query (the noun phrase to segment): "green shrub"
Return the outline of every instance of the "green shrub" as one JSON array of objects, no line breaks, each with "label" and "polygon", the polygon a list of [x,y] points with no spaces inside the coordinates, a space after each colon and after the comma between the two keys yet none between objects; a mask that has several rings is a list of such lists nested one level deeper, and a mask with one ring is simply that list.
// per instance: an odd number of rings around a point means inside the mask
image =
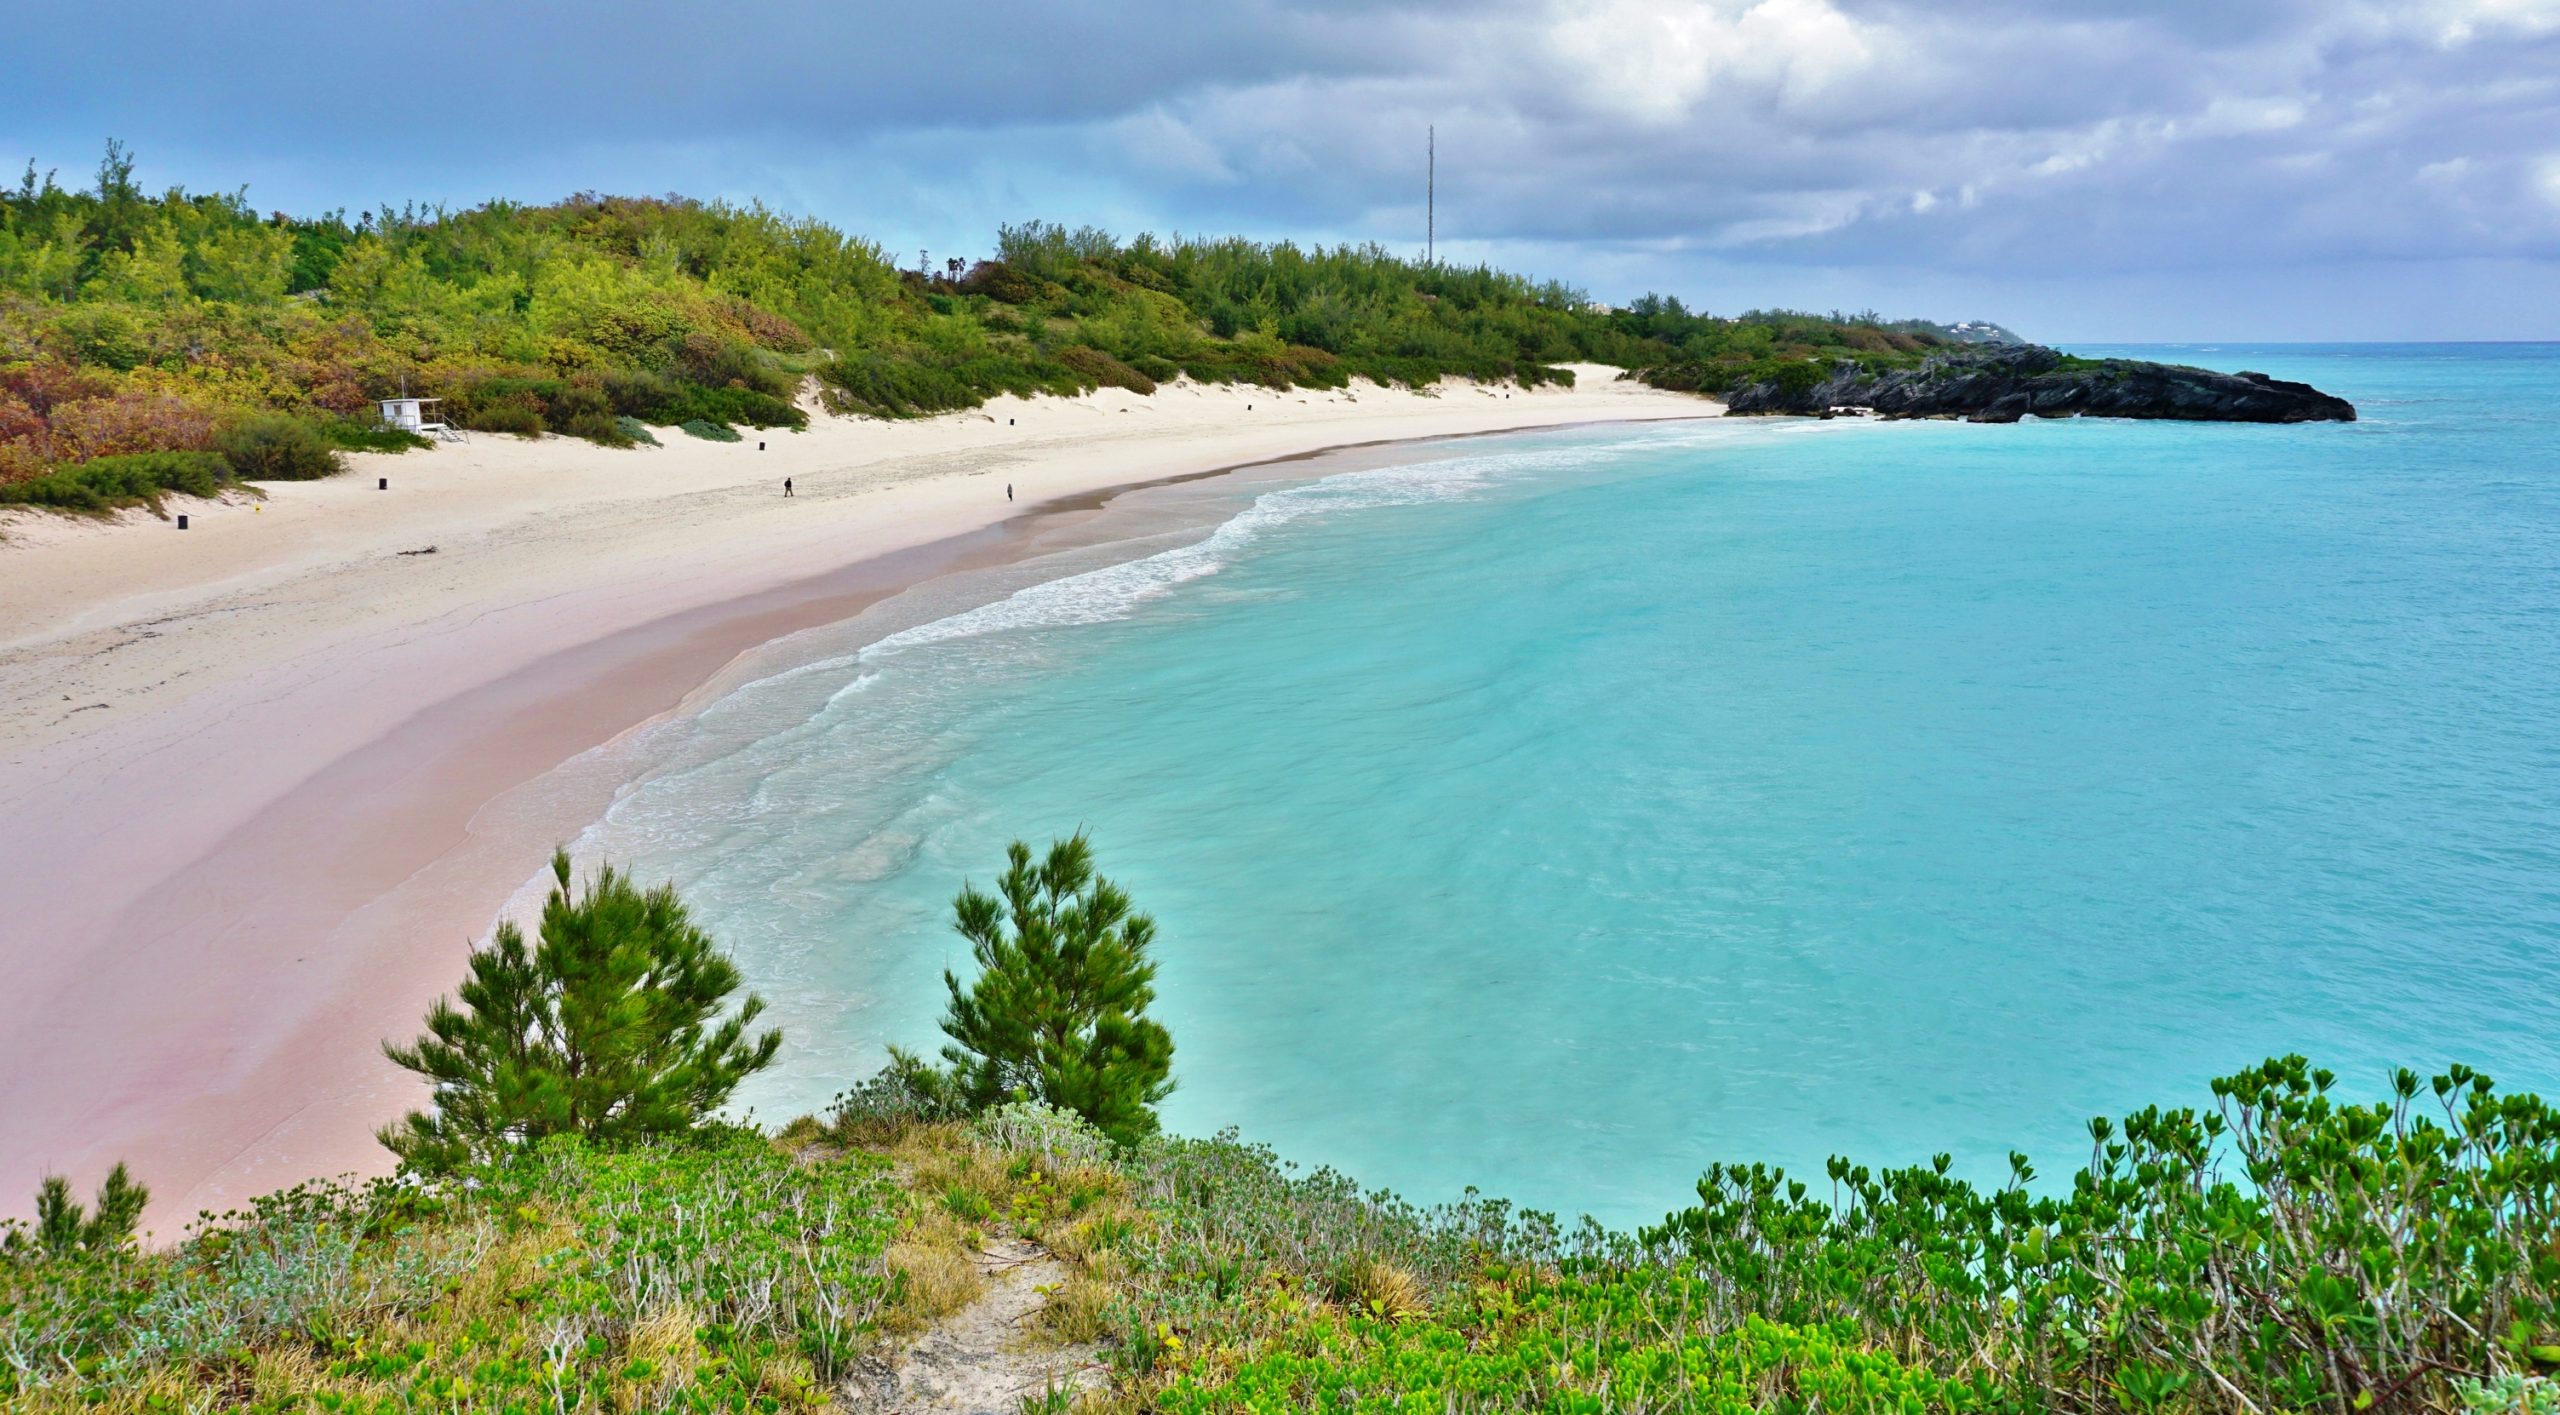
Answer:
[{"label": "green shrub", "polygon": [[708,386],[650,370],[610,371],[601,378],[600,390],[614,412],[662,426],[677,425],[696,420],[761,427],[805,427],[808,415],[782,396],[750,387],[734,386]]},{"label": "green shrub", "polygon": [[433,441],[421,435],[385,425],[376,420],[364,418],[332,419],[319,425],[321,436],[334,447],[349,451],[394,452],[433,448]]},{"label": "green shrub", "polygon": [[530,398],[520,397],[484,404],[474,409],[460,425],[475,431],[537,438],[546,431],[546,425],[537,405]]},{"label": "green shrub", "polygon": [[615,419],[616,426],[626,445],[655,447],[661,445],[649,426],[634,417],[622,416]]},{"label": "green shrub", "polygon": [[262,1198],[159,1251],[76,1251],[0,1264],[0,1404],[15,1409],[510,1410],[790,1410],[814,1408],[853,1365],[893,1284],[883,1257],[896,1223],[885,1166],[868,1158],[797,1165],[754,1134],[725,1130],[685,1144],[656,1143],[609,1151],[564,1138],[441,1183],[310,1184]]},{"label": "green shrub", "polygon": [[547,422],[563,429],[572,421],[599,417],[610,418],[616,412],[599,382],[576,381],[560,387],[545,399],[544,414]]},{"label": "green shrub", "polygon": [[1702,1415],[1761,1415],[1765,1412],[1838,1412],[1842,1415],[1899,1415],[1972,1409],[1984,1403],[1972,1388],[1908,1368],[1893,1355],[1870,1348],[1847,1326],[1800,1328],[1751,1319],[1732,1332],[1702,1331],[1691,1315],[1714,1297],[1710,1285],[1666,1274],[1642,1272],[1591,1280],[1523,1272],[1471,1292],[1452,1309],[1420,1321],[1377,1298],[1321,1313],[1230,1374],[1186,1369],[1152,1406],[1173,1415],[1293,1410],[1382,1415],[1453,1408],[1572,1411],[1674,1410]]},{"label": "green shrub", "polygon": [[145,505],[157,512],[163,495],[174,493],[204,497],[216,496],[232,479],[222,455],[206,452],[152,452],[103,457],[14,483],[0,483],[0,504],[23,504],[76,512],[103,512],[121,507]]},{"label": "green shrub", "polygon": [[560,434],[590,441],[606,447],[627,448],[636,445],[635,440],[626,434],[622,425],[625,420],[605,411],[582,411],[570,415],[556,427]]},{"label": "green shrub", "polygon": [[1147,1334],[1168,1329],[1199,1349],[1252,1351],[1289,1329],[1306,1309],[1277,1308],[1265,1298],[1275,1288],[1318,1301],[1360,1301],[1401,1288],[1400,1301],[1436,1306],[1480,1278],[1490,1263],[1545,1270],[1572,1260],[1586,1244],[1567,1245],[1553,1217],[1469,1194],[1465,1202],[1423,1210],[1388,1193],[1364,1191],[1353,1179],[1329,1168],[1299,1174],[1265,1146],[1244,1144],[1229,1130],[1211,1139],[1165,1138],[1141,1146],[1123,1165],[1145,1218],[1118,1247],[1134,1269],[1134,1280],[1115,1302],[1110,1322],[1128,1337],[1113,1359],[1135,1375],[1152,1370]]},{"label": "green shrub", "polygon": [[340,454],[310,423],[283,413],[253,414],[234,423],[217,435],[216,447],[236,478],[249,481],[278,480],[310,480],[334,475],[344,469]]},{"label": "green shrub", "polygon": [[474,953],[457,1001],[439,1000],[427,1015],[427,1032],[409,1046],[384,1045],[390,1059],[432,1082],[434,1110],[413,1112],[380,1133],[383,1143],[418,1171],[448,1172],[556,1134],[622,1141],[683,1133],[703,1125],[744,1078],[770,1065],[780,1045],[779,1031],[748,1032],[764,1005],[753,993],[726,1011],[742,980],[736,967],[697,926],[670,885],[644,891],[609,866],[573,894],[569,856],[562,850],[553,857],[554,883],[531,948],[513,920],[500,923],[488,947]]},{"label": "green shrub", "polygon": [[1157,385],[1154,379],[1105,352],[1088,346],[1077,345],[1060,350],[1057,356],[1060,363],[1084,380],[1097,387],[1116,387],[1144,395],[1155,393]]},{"label": "green shrub", "polygon": [[1949,1160],[1881,1173],[1833,1159],[1828,1203],[1774,1168],[1714,1166],[1698,1186],[1700,1203],[1641,1235],[1645,1246],[1731,1284],[1725,1311],[1795,1325],[1846,1325],[1948,1378],[2014,1385],[2022,1407],[2079,1410],[2200,1403],[2211,1409],[2447,1408],[2445,1381],[2560,1355],[2560,1256],[2548,1244],[2560,1216],[2560,1114],[2534,1095],[2497,1096],[2488,1079],[2457,1065],[2425,1085],[2410,1071],[2394,1073],[2391,1100],[2362,1106],[2332,1098],[2333,1074],[2289,1056],[2213,1082],[2214,1109],[2148,1109],[2090,1123],[2092,1159],[2063,1193],[2037,1197],[2026,1157],[2011,1155],[2011,1183],[1987,1192],[1948,1174]]},{"label": "green shrub", "polygon": [[[942,1050],[954,1090],[973,1111],[1024,1098],[1074,1113],[1116,1140],[1130,1144],[1157,1131],[1155,1107],[1171,1090],[1172,1040],[1164,1027],[1147,1016],[1156,966],[1147,954],[1155,931],[1151,917],[1134,912],[1127,894],[1095,871],[1089,842],[1081,833],[1054,843],[1036,865],[1025,842],[1012,842],[997,896],[966,887],[954,901],[955,927],[970,942],[979,973],[967,987],[946,971],[949,1004],[941,1026],[951,1043]],[[893,1049],[895,1064],[912,1068],[912,1059]]]},{"label": "green shrub", "polygon": [[963,280],[962,288],[971,293],[985,295],[1003,304],[1016,305],[1033,304],[1052,299],[1063,302],[1068,292],[1054,283],[1014,268],[1000,259],[977,263]]},{"label": "green shrub", "polygon": [[54,330],[77,360],[122,372],[137,368],[150,357],[149,341],[142,322],[128,309],[107,305],[81,305],[65,311],[55,321]]},{"label": "green shrub", "polygon": [[834,359],[819,371],[835,410],[888,418],[906,418],[977,407],[985,397],[949,370],[881,351],[865,351]]},{"label": "green shrub", "polygon": [[805,428],[808,414],[783,398],[748,388],[685,385],[665,412],[670,421],[708,420],[764,428]]},{"label": "green shrub", "polygon": [[141,1215],[148,1202],[148,1188],[133,1182],[125,1165],[120,1162],[113,1167],[95,1194],[94,1208],[85,1208],[73,1198],[66,1178],[48,1175],[40,1184],[35,1205],[36,1221],[32,1227],[0,1226],[0,1259],[60,1258],[76,1254],[107,1254],[131,1244]]},{"label": "green shrub", "polygon": [[445,411],[449,422],[475,431],[537,437],[550,428],[549,411],[568,394],[570,385],[561,379],[494,376],[474,379],[455,386],[446,394]]},{"label": "green shrub", "polygon": [[684,432],[693,437],[715,442],[735,443],[742,440],[741,434],[726,424],[697,418],[682,422],[677,426]]},{"label": "green shrub", "polygon": [[1033,1156],[1046,1168],[1105,1165],[1113,1158],[1114,1142],[1079,1114],[1031,1101],[1016,1101],[978,1113],[968,1123],[969,1132],[977,1141],[1016,1157]]},{"label": "green shrub", "polygon": [[968,1108],[949,1078],[936,1068],[911,1055],[895,1051],[890,1065],[832,1099],[825,1122],[836,1138],[849,1143],[887,1144],[916,1127],[966,1117]]}]

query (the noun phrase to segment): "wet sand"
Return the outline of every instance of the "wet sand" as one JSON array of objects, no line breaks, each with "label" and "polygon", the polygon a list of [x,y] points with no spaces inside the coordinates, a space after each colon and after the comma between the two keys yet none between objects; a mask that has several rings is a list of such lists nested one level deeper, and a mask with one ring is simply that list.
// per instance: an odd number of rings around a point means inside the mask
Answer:
[{"label": "wet sand", "polygon": [[626,454],[548,440],[370,460],[337,482],[280,488],[264,505],[201,506],[184,543],[168,525],[14,527],[0,560],[0,931],[0,1214],[22,1211],[41,1173],[63,1172],[84,1188],[120,1157],[153,1187],[156,1232],[313,1175],[384,1171],[372,1129],[420,1100],[419,1088],[380,1056],[380,1038],[412,1036],[428,1001],[453,987],[474,938],[549,852],[607,804],[615,781],[558,768],[733,681],[741,657],[798,630],[839,622],[910,587],[1057,549],[1123,488],[1346,446],[1544,425],[1712,414],[1714,405],[1607,382],[1586,370],[1582,392],[1307,395],[1216,389],[1014,403],[924,424],[824,423],[797,437]]}]

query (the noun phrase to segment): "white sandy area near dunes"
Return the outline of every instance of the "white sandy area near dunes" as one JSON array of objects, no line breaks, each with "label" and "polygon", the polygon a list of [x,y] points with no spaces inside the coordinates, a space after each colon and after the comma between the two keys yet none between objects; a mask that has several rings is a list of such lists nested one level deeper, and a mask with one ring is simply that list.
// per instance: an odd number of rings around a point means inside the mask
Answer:
[{"label": "white sandy area near dunes", "polygon": [[[1624,418],[1703,416],[1717,405],[1616,380],[1617,369],[1582,365],[1575,389],[1516,390],[1452,382],[1425,394],[1364,385],[1336,393],[1173,384],[1148,397],[1110,388],[1076,398],[998,399],[977,411],[906,423],[814,415],[808,431],[751,432],[733,445],[659,428],[662,447],[615,451],[565,439],[480,435],[426,452],[352,456],[350,474],[320,482],[267,484],[264,499],[170,500],[190,529],[135,511],[109,522],[28,512],[0,515],[0,740],[11,759],[95,729],[85,714],[146,709],[258,670],[349,631],[436,618],[466,604],[520,600],[627,577],[657,588],[667,572],[721,566],[722,589],[735,590],[1000,519],[1008,481],[1022,505],[1155,477],[1296,454],[1340,444]],[[435,558],[398,555],[434,545]]]},{"label": "white sandy area near dunes", "polygon": [[62,1172],[85,1190],[120,1156],[155,1190],[150,1224],[166,1237],[194,1213],[316,1175],[384,1167],[370,1130],[420,1097],[378,1050],[456,980],[471,937],[550,849],[492,807],[512,788],[679,703],[742,651],[957,564],[931,549],[995,536],[1035,505],[1153,480],[1363,443],[1589,422],[1711,416],[1715,403],[1649,390],[1592,365],[1571,388],[1299,391],[1171,385],[1154,394],[998,400],[974,412],[903,423],[815,415],[810,428],[716,444],[664,429],[654,450],[487,436],[418,453],[354,456],[350,475],[216,501],[171,501],[190,528],[136,512],[109,523],[24,514],[0,519],[0,1170],[0,1215],[23,1213],[42,1173]]}]

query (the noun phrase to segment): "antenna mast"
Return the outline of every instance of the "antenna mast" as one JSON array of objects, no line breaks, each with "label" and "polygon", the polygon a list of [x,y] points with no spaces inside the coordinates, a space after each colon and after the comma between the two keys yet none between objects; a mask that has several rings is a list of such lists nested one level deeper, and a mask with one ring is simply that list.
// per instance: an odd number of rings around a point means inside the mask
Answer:
[{"label": "antenna mast", "polygon": [[1426,241],[1426,264],[1436,268],[1436,125],[1430,125],[1427,129]]}]

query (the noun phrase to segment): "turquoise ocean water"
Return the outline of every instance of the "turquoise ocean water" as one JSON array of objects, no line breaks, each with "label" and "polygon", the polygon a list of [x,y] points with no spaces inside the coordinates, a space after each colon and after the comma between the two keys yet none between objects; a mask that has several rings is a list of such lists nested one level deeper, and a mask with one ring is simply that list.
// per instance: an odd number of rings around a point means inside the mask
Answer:
[{"label": "turquoise ocean water", "polygon": [[877,1064],[884,1040],[931,1047],[958,882],[990,883],[1006,840],[1090,829],[1104,863],[1160,921],[1161,1011],[1179,1045],[1171,1127],[1244,1134],[1427,1200],[1473,1185],[1547,1208],[1640,1222],[1680,1203],[1710,1160],[1916,1162],[1941,1149],[1988,1179],[2016,1147],[2059,1176],[2085,1156],[2084,1117],[2153,1101],[2202,1103],[2206,1078],[2271,1053],[2302,1050],[2372,1092],[2387,1065],[2467,1060],[2520,1087],[2560,1086],[2560,346],[2299,346],[2135,351],[2310,380],[2360,404],[2357,425],[1705,423],[1553,432],[1418,447],[1374,471],[1210,491],[1215,530],[1148,541],[1144,558],[1041,584],[741,691],[653,744],[654,761],[585,844],[679,881],[773,1003],[793,1042],[753,1099],[766,1118],[814,1106]]}]

